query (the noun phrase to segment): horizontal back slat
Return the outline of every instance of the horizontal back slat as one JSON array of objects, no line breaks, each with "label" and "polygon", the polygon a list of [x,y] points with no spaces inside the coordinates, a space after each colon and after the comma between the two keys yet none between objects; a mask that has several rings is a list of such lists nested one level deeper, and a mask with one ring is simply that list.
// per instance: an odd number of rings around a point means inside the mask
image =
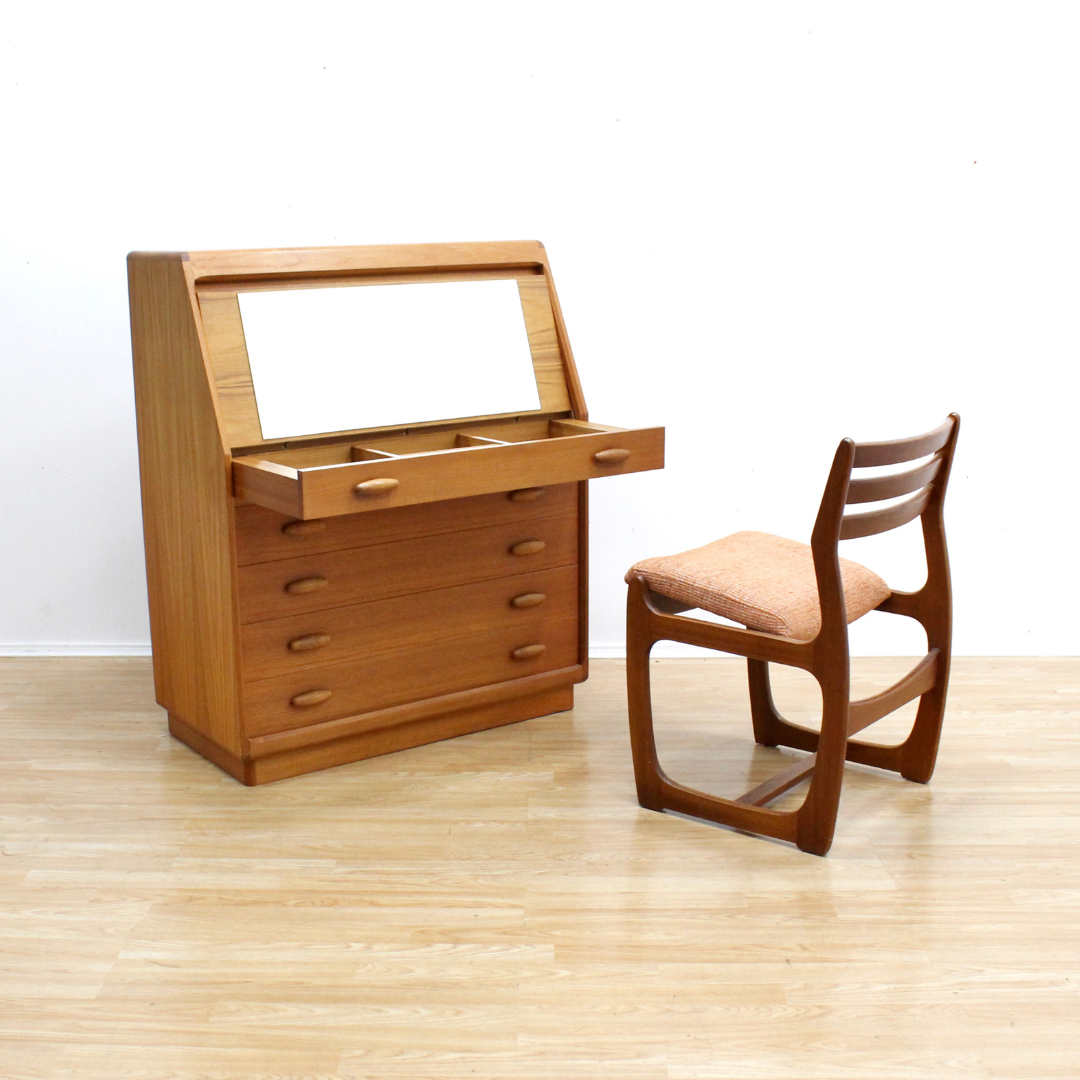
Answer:
[{"label": "horizontal back slat", "polygon": [[938,428],[926,434],[902,439],[879,442],[856,443],[853,468],[895,465],[932,454],[945,445],[952,431],[953,423],[951,418]]},{"label": "horizontal back slat", "polygon": [[942,458],[936,457],[930,461],[911,470],[887,476],[856,479],[850,481],[846,500],[848,504],[872,502],[894,498],[919,490],[933,480],[940,468]]},{"label": "horizontal back slat", "polygon": [[841,524],[840,539],[845,540],[878,534],[903,525],[921,514],[931,495],[933,489],[925,488],[912,498],[894,506],[862,514],[843,516]]}]

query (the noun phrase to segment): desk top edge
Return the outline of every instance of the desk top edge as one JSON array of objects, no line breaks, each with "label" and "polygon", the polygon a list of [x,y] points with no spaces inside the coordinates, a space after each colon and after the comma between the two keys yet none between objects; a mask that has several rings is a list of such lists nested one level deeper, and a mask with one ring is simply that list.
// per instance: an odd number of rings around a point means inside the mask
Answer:
[{"label": "desk top edge", "polygon": [[535,240],[383,245],[253,249],[179,252],[155,251],[132,251],[128,256],[129,263],[152,261],[183,262],[191,279],[261,275],[413,269],[427,269],[540,265],[547,268],[546,252],[542,243]]}]

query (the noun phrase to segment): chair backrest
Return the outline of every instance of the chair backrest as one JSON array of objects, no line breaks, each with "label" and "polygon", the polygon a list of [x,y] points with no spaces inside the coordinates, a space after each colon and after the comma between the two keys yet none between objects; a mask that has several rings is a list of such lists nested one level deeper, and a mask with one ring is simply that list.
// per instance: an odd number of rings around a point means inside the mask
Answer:
[{"label": "chair backrest", "polygon": [[933,498],[940,504],[947,484],[960,416],[954,413],[940,427],[926,434],[897,440],[855,444],[851,469],[896,465],[933,455],[929,460],[909,470],[882,476],[849,479],[845,500],[846,505],[887,500],[914,493],[912,498],[891,506],[860,514],[845,514],[841,521],[839,539],[853,539],[889,531],[912,520],[924,512]]},{"label": "chair backrest", "polygon": [[[940,427],[923,435],[888,441],[856,444],[850,439],[842,440],[836,452],[811,539],[821,607],[823,634],[846,652],[846,621],[837,542],[886,532],[921,516],[928,571],[928,585],[945,596],[949,590],[949,573],[942,512],[942,507],[959,429],[959,415],[953,412]],[[880,476],[852,478],[853,469],[882,467],[916,461],[929,455],[931,459],[904,471]],[[844,514],[846,505],[887,500],[912,495],[900,503],[863,513]]]}]

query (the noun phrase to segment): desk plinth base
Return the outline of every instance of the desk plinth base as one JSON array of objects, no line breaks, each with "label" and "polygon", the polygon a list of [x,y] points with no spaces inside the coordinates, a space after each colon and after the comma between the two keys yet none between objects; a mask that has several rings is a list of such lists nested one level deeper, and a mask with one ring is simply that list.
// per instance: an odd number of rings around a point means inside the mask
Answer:
[{"label": "desk plinth base", "polygon": [[[313,725],[311,729],[296,729],[275,737],[250,740],[250,754],[243,759],[222,748],[171,711],[168,715],[169,733],[239,781],[252,786],[518,722],[573,709],[573,685],[584,677],[581,667],[527,679],[531,693],[510,697],[492,694],[496,686],[330,722],[334,725]],[[550,676],[562,676],[560,681],[552,684]]]}]

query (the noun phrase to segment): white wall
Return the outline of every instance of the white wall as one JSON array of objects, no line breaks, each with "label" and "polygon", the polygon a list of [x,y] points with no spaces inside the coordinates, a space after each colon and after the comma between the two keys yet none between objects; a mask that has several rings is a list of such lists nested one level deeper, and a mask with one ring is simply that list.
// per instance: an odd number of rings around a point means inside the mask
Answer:
[{"label": "white wall", "polygon": [[[930,428],[954,408],[965,417],[948,512],[956,585],[956,648],[966,654],[1077,654],[1075,522],[1078,203],[1079,10],[1072,3],[746,3],[405,3],[26,5],[6,20],[3,51],[3,481],[4,650],[134,651],[148,642],[123,258],[128,249],[197,249],[539,237],[548,246],[593,419],[627,425],[666,424],[668,469],[593,485],[592,637],[601,653],[622,637],[623,571],[636,558],[689,547],[746,526],[806,539],[831,455],[840,436],[882,438]],[[886,626],[856,642],[866,652],[917,651],[918,641]],[[888,550],[880,564],[911,580],[910,562]]]}]

